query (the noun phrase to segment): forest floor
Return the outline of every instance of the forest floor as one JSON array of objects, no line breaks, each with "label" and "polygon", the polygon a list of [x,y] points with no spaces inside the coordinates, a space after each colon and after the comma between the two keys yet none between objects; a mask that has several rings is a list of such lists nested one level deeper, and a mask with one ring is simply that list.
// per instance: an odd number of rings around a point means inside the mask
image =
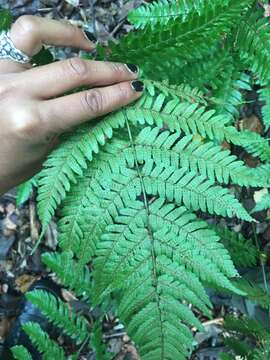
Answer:
[{"label": "forest floor", "polygon": [[[56,224],[52,222],[44,240],[34,255],[30,255],[31,251],[37,240],[40,227],[37,219],[35,195],[23,206],[16,207],[16,189],[13,189],[0,198],[0,346],[4,341],[14,320],[20,311],[20,305],[23,295],[34,281],[44,276],[54,278],[53,274],[47,273],[41,261],[41,256],[43,252],[57,249],[57,231]],[[0,0],[0,6],[11,10],[15,18],[24,14],[30,14],[68,20],[93,34],[99,42],[104,43],[109,40],[116,40],[120,35],[129,31],[131,27],[126,20],[128,11],[144,1],[138,0],[79,0],[31,0]],[[193,359],[206,360],[218,359],[218,354],[223,348],[222,336],[223,332],[223,318],[226,313],[236,311],[233,301],[229,298],[221,300],[216,298],[213,320],[205,320],[204,325],[206,332],[197,334],[196,339],[199,345]],[[134,360],[138,359],[137,353],[124,328],[112,314],[108,314],[104,322],[104,338],[108,348],[114,355],[113,360]],[[246,112],[242,121],[242,125],[260,132],[259,110],[251,106]],[[262,215],[256,229],[258,238],[262,243],[262,247],[267,246],[270,239],[270,225]],[[62,294],[66,301],[77,307],[85,308],[85,304],[76,299],[72,293],[63,288]],[[54,51],[57,58],[62,58],[76,54],[73,49],[58,49]],[[253,193],[246,192],[242,200],[246,208],[252,208],[254,204]],[[95,359],[94,353],[90,350],[83,354],[81,359]],[[252,163],[253,159],[245,159]],[[85,310],[91,313],[91,308]]]}]

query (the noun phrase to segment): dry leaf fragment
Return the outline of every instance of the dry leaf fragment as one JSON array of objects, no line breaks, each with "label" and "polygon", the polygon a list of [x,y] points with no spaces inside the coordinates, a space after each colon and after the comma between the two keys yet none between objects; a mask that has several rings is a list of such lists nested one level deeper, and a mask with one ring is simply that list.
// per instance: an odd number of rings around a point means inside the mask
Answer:
[{"label": "dry leaf fragment", "polygon": [[255,191],[253,196],[254,198],[254,200],[256,204],[260,202],[265,195],[268,194],[268,189],[266,188],[264,188],[258,191]]},{"label": "dry leaf fragment", "polygon": [[260,134],[264,133],[263,132],[263,126],[261,122],[257,116],[253,115],[252,116],[244,118],[240,120],[238,126],[239,126],[239,130],[247,130]]}]

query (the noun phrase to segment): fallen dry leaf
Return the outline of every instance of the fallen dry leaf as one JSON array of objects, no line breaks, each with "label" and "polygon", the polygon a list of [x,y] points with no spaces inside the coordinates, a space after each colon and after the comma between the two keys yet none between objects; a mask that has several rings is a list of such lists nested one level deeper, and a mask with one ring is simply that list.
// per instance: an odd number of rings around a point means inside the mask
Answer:
[{"label": "fallen dry leaf", "polygon": [[263,133],[263,126],[261,122],[257,116],[253,115],[252,116],[241,119],[238,124],[239,130],[247,130],[261,134]]},{"label": "fallen dry leaf", "polygon": [[253,196],[254,198],[254,200],[256,204],[260,202],[264,196],[264,195],[268,194],[268,190],[267,188],[263,188],[263,189],[256,191],[255,191]]},{"label": "fallen dry leaf", "polygon": [[26,274],[24,274],[16,278],[15,282],[19,290],[23,293],[25,293],[32,284],[33,282],[37,280],[37,277],[35,276],[30,275]]}]

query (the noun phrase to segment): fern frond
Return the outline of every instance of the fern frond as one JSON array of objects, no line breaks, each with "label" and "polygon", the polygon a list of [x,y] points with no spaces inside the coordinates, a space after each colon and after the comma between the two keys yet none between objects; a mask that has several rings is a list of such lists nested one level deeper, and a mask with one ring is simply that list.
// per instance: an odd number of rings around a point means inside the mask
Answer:
[{"label": "fern frond", "polygon": [[232,337],[228,337],[224,339],[225,346],[231,349],[232,349],[236,356],[242,358],[251,360],[250,357],[249,357],[252,352],[252,346],[249,344],[248,344],[237,338]]},{"label": "fern frond", "polygon": [[254,338],[259,340],[269,338],[269,333],[268,331],[262,324],[255,320],[247,317],[245,316],[240,317],[242,318],[237,318],[233,316],[230,315],[225,317],[224,327],[229,331],[233,331],[238,333],[239,334],[245,335],[249,337]]},{"label": "fern frond", "polygon": [[240,277],[242,278],[232,280],[233,284],[238,288],[245,293],[246,293],[245,297],[249,300],[265,309],[269,309],[270,307],[270,297],[268,293],[260,286],[255,283],[254,283],[243,277]]},{"label": "fern frond", "polygon": [[168,97],[170,96],[175,99],[179,99],[182,102],[196,103],[206,105],[205,95],[202,91],[194,87],[194,88],[187,84],[175,85],[171,84],[167,81],[157,82],[159,81],[154,81],[144,80],[144,82],[146,89],[152,97],[156,95],[157,96],[161,93]]},{"label": "fern frond", "polygon": [[34,187],[37,187],[37,183],[38,175],[35,176],[29,180],[19,185],[18,188],[16,196],[16,205],[19,206],[28,201],[33,191]]},{"label": "fern frond", "polygon": [[[169,166],[174,166],[177,168],[184,167],[205,177],[208,177],[212,182],[217,181],[222,184],[228,184],[230,180],[236,184],[247,186],[257,186],[261,183],[263,185],[269,184],[267,180],[258,176],[255,171],[245,166],[242,161],[237,160],[236,156],[230,154],[230,150],[223,150],[221,146],[217,145],[210,141],[206,142],[198,140],[194,140],[192,135],[181,137],[181,132],[177,131],[171,135],[169,131],[162,131],[158,128],[145,127],[138,136],[135,141],[136,157],[140,163],[144,162],[151,158],[156,164],[161,161]],[[133,148],[129,148],[122,150],[124,155],[129,163],[131,162]]]},{"label": "fern frond", "polygon": [[244,238],[240,233],[236,233],[224,227],[220,226],[211,226],[216,233],[221,239],[225,247],[229,252],[234,264],[238,267],[250,267],[255,265],[259,257],[259,253],[256,247],[251,240]]},{"label": "fern frond", "polygon": [[[231,316],[226,316],[224,326],[227,331],[231,332],[231,337],[226,338],[225,342],[233,351],[235,355],[239,355],[251,360],[264,360],[269,358],[269,349],[270,341],[269,332],[267,328],[257,321],[253,319],[244,316],[239,318]],[[243,336],[247,338],[245,342],[242,340]],[[256,346],[253,344],[256,343]]]},{"label": "fern frond", "polygon": [[236,39],[236,47],[239,51],[243,61],[249,65],[249,68],[253,70],[255,74],[257,74],[262,82],[267,82],[270,78],[270,70],[268,64],[270,53],[270,32],[268,24],[268,19],[263,17],[262,10],[258,11],[253,9],[244,17],[237,30]]},{"label": "fern frond", "polygon": [[224,2],[220,2],[214,7],[208,6],[204,8],[200,14],[196,13],[189,14],[184,22],[171,21],[165,26],[156,26],[154,32],[149,29],[129,34],[121,40],[119,44],[111,44],[111,60],[119,61],[132,62],[135,57],[138,63],[143,69],[152,66],[154,61],[156,62],[156,55],[160,52],[160,48],[166,55],[166,49],[171,48],[178,49],[179,56],[187,59],[197,57],[201,57],[202,54],[208,52],[210,47],[221,39],[221,34],[227,33],[235,23],[239,21],[243,12],[254,2],[250,0],[231,0]]},{"label": "fern frond", "polygon": [[[179,72],[179,76],[177,77],[171,78],[169,72],[168,77],[171,83],[177,82],[190,84],[190,86],[195,87],[201,89],[205,93],[209,92],[209,87],[214,90],[218,89],[222,85],[224,81],[231,77],[232,71],[232,65],[234,61],[230,48],[221,46],[220,45],[209,49],[209,52],[201,59],[194,59],[189,61],[183,65]],[[172,69],[173,74],[174,69]]]},{"label": "fern frond", "polygon": [[[268,131],[270,127],[270,89],[266,87],[259,91],[260,95],[260,99],[264,104],[262,107],[262,117],[265,129],[265,131]],[[269,36],[270,38],[270,35]]]},{"label": "fern frond", "polygon": [[249,85],[250,78],[247,74],[243,73],[241,74],[236,70],[232,67],[232,71],[231,75],[224,80],[222,85],[215,92],[214,96],[211,100],[214,104],[214,108],[217,112],[217,114],[226,114],[233,119],[239,116],[239,110],[240,106],[244,103],[242,92],[244,90],[251,90],[250,83]]},{"label": "fern frond", "polygon": [[69,136],[60,147],[52,152],[45,163],[44,168],[40,174],[39,182],[38,205],[38,213],[42,223],[43,229],[48,225],[57,207],[65,197],[70,188],[70,183],[76,183],[76,177],[82,175],[84,170],[87,166],[87,160],[91,161],[93,157],[93,153],[97,153],[100,146],[104,145],[107,138],[112,138],[112,129],[123,125],[115,118],[108,118],[108,121],[99,122],[94,126],[89,124],[85,126],[80,127],[74,134]]},{"label": "fern frond", "polygon": [[176,0],[160,0],[151,4],[145,5],[138,8],[129,13],[128,20],[137,28],[144,28],[148,25],[154,28],[158,24],[162,25],[166,25],[171,19],[176,20],[183,21],[187,15],[189,13],[193,11],[200,13],[203,6],[205,6],[205,0],[187,0],[180,2]]},{"label": "fern frond", "polygon": [[[215,233],[208,229],[206,223],[197,221],[195,216],[187,211],[183,206],[179,208],[172,204],[165,205],[163,200],[157,200],[150,204],[148,216],[141,202],[132,201],[127,207],[121,210],[115,220],[115,224],[109,226],[98,244],[97,257],[94,262],[98,295],[121,287],[118,310],[121,318],[126,324],[129,332],[140,346],[141,359],[164,358],[173,359],[177,358],[184,359],[190,346],[190,334],[186,325],[202,328],[190,310],[181,301],[193,304],[208,315],[210,303],[203,289],[201,281],[208,280],[215,283],[221,283],[233,291],[237,291],[228,280],[226,276],[233,276],[237,274],[225,250],[219,242]],[[175,319],[176,313],[178,319],[182,319],[182,325]],[[118,275],[115,281],[115,274],[116,268]],[[103,269],[102,276],[99,270]]]},{"label": "fern frond", "polygon": [[[170,131],[181,130],[188,134],[198,134],[204,138],[215,139],[220,142],[225,140],[234,144],[244,147],[248,152],[264,161],[270,159],[270,147],[267,140],[256,133],[249,131],[238,132],[233,126],[227,126],[230,121],[229,117],[222,115],[216,115],[214,110],[207,111],[202,107],[200,107],[196,104],[180,103],[176,100],[171,100],[167,101],[166,97],[161,93],[157,98],[148,97],[146,96],[138,103],[126,109],[126,115],[131,123],[136,124],[141,124],[156,125],[160,127],[167,126]],[[116,115],[125,119],[124,113],[119,111]]]},{"label": "fern frond", "polygon": [[71,309],[65,303],[58,299],[53,295],[45,291],[41,290],[34,290],[26,294],[27,299],[39,308],[47,317],[53,324],[61,328],[63,332],[76,341],[76,344],[82,344],[89,335],[89,327],[88,323],[85,318],[77,314],[73,313]]},{"label": "fern frond", "polygon": [[[151,158],[146,163],[142,168],[141,173],[145,185],[145,190],[148,195],[163,197],[170,201],[174,201],[180,205],[184,204],[187,208],[195,211],[200,210],[213,214],[231,217],[235,216],[246,221],[252,221],[252,219],[235,197],[229,193],[228,189],[217,186],[203,176],[193,172],[189,172],[186,168],[177,169],[175,166],[169,166],[165,163],[160,162],[156,165]],[[104,178],[102,172],[98,173],[95,185],[95,189],[96,197],[103,198],[108,198],[108,191],[123,188],[123,195],[133,200],[142,193],[142,187],[140,181],[140,177],[136,170],[128,169],[123,166],[120,157],[120,163],[116,160],[115,162],[111,161],[110,166],[113,168],[107,172]],[[118,168],[117,174],[113,173],[112,169],[116,170]],[[107,180],[111,178],[111,183]]]},{"label": "fern frond", "polygon": [[21,345],[18,345],[11,348],[12,352],[13,355],[16,360],[33,360],[31,355],[25,347]]},{"label": "fern frond", "polygon": [[125,123],[125,116],[127,116],[130,122],[135,125],[146,124],[162,127],[166,126],[172,131],[183,130],[187,135],[197,133],[203,137],[207,137],[211,140],[215,139],[219,141],[227,140],[237,145],[242,146],[253,155],[258,156],[263,160],[268,160],[270,157],[270,148],[266,139],[261,138],[258,134],[251,132],[238,132],[233,126],[226,126],[229,120],[228,118],[220,115],[215,115],[214,111],[207,111],[202,107],[198,108],[198,104],[179,103],[178,99],[168,100],[165,95],[161,94],[157,97],[146,96],[135,105],[130,106],[125,110],[121,110],[107,117],[93,128],[87,130],[81,135],[82,128],[67,140],[61,147],[53,152],[45,164],[45,167],[40,175],[39,186],[38,206],[39,214],[44,229],[50,220],[54,213],[56,208],[66,196],[66,194],[70,189],[71,183],[77,183],[77,177],[82,176],[84,170],[87,166],[87,161],[91,161],[94,153],[99,152],[99,147],[104,145],[106,138],[111,138],[114,130],[123,127]]},{"label": "fern frond", "polygon": [[67,286],[75,292],[77,296],[83,296],[89,299],[92,297],[91,282],[91,276],[88,268],[81,264],[76,262],[73,258],[73,254],[69,250],[61,253],[46,253],[42,255],[42,261],[54,272],[55,272],[63,284]]},{"label": "fern frond", "polygon": [[270,209],[270,194],[268,193],[266,194],[262,197],[261,202],[260,200],[252,210],[252,213],[261,211],[265,210]]},{"label": "fern frond", "polygon": [[38,350],[42,353],[42,356],[44,360],[50,360],[54,359],[61,360],[65,360],[65,357],[63,349],[54,341],[50,339],[48,334],[44,331],[42,329],[38,323],[30,322],[28,322],[23,325],[23,329],[30,338],[34,345],[37,346]]},{"label": "fern frond", "polygon": [[270,339],[263,341],[261,346],[254,351],[253,356],[253,360],[262,360],[269,359],[270,357]]},{"label": "fern frond", "polygon": [[110,359],[110,355],[107,353],[106,348],[106,347],[103,341],[102,336],[103,335],[101,325],[97,322],[96,322],[93,329],[91,333],[91,343],[95,351],[96,360],[108,360]]}]

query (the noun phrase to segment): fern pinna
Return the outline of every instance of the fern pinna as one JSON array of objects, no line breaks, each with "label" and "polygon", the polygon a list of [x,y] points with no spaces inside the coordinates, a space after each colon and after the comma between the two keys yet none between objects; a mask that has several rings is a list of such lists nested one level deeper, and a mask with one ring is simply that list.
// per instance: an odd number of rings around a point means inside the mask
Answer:
[{"label": "fern pinna", "polygon": [[[214,286],[244,296],[245,292],[237,284],[238,274],[229,254],[233,246],[242,249],[245,255],[238,263],[236,255],[232,256],[239,266],[256,263],[257,249],[247,255],[247,240],[208,224],[207,216],[230,218],[248,222],[254,221],[237,198],[239,187],[270,187],[269,169],[270,149],[267,138],[250,131],[238,131],[234,122],[239,116],[239,109],[244,100],[243,91],[251,89],[252,82],[261,83],[261,95],[265,102],[264,114],[265,131],[269,126],[269,82],[270,32],[267,19],[263,19],[263,12],[254,0],[207,0],[184,1],[162,0],[134,10],[128,17],[137,29],[107,48],[98,47],[97,58],[125,62],[136,62],[141,67],[146,87],[144,96],[136,103],[83,126],[64,136],[62,145],[50,155],[38,177],[38,209],[44,232],[58,207],[62,208],[59,223],[60,253],[44,255],[43,260],[63,283],[92,304],[100,304],[111,295],[117,305],[116,312],[134,341],[143,360],[177,360],[189,358],[192,350],[192,329],[203,329],[197,316],[198,311],[211,317],[211,305],[204,286]],[[43,294],[29,296],[57,325],[65,310],[57,317],[57,304]],[[86,335],[89,330],[83,319],[76,320],[72,315],[64,328],[67,335],[78,334],[77,343],[88,341]],[[261,160],[257,168],[250,168],[232,152],[239,147]],[[46,355],[50,340],[42,333],[39,349]],[[29,324],[25,329],[35,343],[34,331],[42,331]],[[53,351],[63,358],[63,353],[53,344]]]}]

